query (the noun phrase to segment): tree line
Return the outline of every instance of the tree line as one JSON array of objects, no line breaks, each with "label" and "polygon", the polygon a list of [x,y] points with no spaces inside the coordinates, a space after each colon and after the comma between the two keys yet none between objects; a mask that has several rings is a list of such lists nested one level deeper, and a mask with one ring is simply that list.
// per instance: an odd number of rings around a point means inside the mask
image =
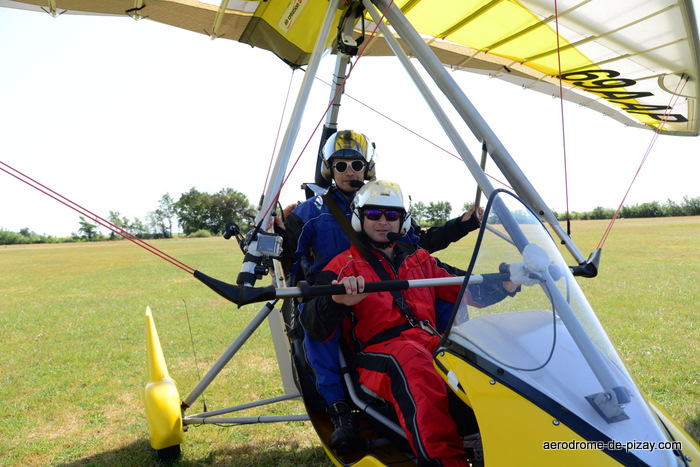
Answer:
[{"label": "tree line", "polygon": [[[683,202],[679,204],[669,199],[664,203],[656,201],[632,205],[625,205],[620,209],[619,218],[642,218],[696,216],[700,215],[700,197],[691,198],[685,195]],[[442,225],[450,219],[452,214],[452,208],[450,202],[431,202],[427,205],[419,201],[412,206],[411,217],[423,226],[435,226]],[[592,211],[584,212],[569,212],[569,219],[576,220],[612,219],[616,209],[600,207],[596,207]],[[558,213],[554,210],[553,213],[558,220],[567,220],[567,213]],[[468,202],[462,206],[463,212],[467,211],[471,208],[472,204]]]},{"label": "tree line", "polygon": [[[231,188],[225,188],[213,194],[198,191],[193,187],[176,201],[167,193],[161,197],[158,208],[148,212],[144,221],[138,218],[130,219],[116,211],[110,211],[106,220],[120,230],[141,239],[173,238],[175,225],[179,226],[183,235],[193,237],[222,235],[226,225],[231,222],[238,224],[242,231],[246,232],[254,219],[256,211],[245,195]],[[108,236],[103,233],[99,224],[80,215],[78,232],[73,232],[70,237],[55,237],[47,235],[39,235],[27,228],[23,228],[18,232],[11,232],[0,228],[0,244],[56,243],[67,242],[113,240],[121,238],[119,234],[111,230]]]},{"label": "tree line", "polygon": [[[630,206],[624,204],[620,210],[618,218],[642,218],[665,217],[672,217],[695,216],[700,215],[700,197],[691,198],[684,195],[683,202],[679,204],[669,199],[664,203],[656,201],[632,205]],[[569,213],[569,219],[576,220],[611,219],[615,213],[615,209],[601,207],[597,207],[589,212],[573,212]],[[566,214],[554,213],[558,220],[566,220]]]},{"label": "tree line", "polygon": [[[213,194],[198,191],[193,187],[176,201],[167,193],[160,199],[158,208],[148,212],[144,222],[137,218],[130,219],[122,215],[117,211],[110,211],[107,221],[134,236],[142,239],[163,238],[170,238],[174,236],[173,228],[177,224],[185,236],[196,237],[216,235],[222,235],[228,222],[236,222],[244,233],[249,229],[255,217],[256,211],[245,195],[231,188],[225,188]],[[0,245],[38,243],[49,243],[112,240],[121,237],[116,233],[110,232],[108,236],[101,233],[99,225],[80,215],[78,231],[69,237],[62,238],[37,234],[26,227],[17,232],[10,232],[0,227]],[[691,198],[685,195],[682,203],[678,204],[669,199],[664,204],[657,201],[622,207],[618,216],[622,218],[672,217],[700,215],[700,197]],[[418,223],[424,226],[442,225],[453,216],[451,203],[445,201],[424,203],[419,201],[412,206],[411,215]],[[600,219],[611,219],[616,211],[611,208],[598,207],[588,212],[571,212],[568,217],[573,220]],[[558,220],[566,220],[566,214],[554,213]],[[462,208],[464,213],[470,209],[471,203],[465,203]]]}]

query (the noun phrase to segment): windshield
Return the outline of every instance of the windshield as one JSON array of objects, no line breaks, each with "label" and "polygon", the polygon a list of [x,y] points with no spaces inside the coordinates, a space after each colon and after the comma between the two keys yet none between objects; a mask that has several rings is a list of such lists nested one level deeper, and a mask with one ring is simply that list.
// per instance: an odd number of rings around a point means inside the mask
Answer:
[{"label": "windshield", "polygon": [[[523,282],[515,296],[484,308],[468,304],[468,295],[463,295],[453,324],[463,331],[483,324],[472,324],[466,327],[459,328],[460,324],[480,317],[529,310],[528,317],[525,321],[530,326],[536,326],[533,322],[546,321],[539,324],[548,328],[548,336],[538,334],[539,343],[507,348],[489,342],[488,335],[481,332],[465,335],[472,343],[504,365],[525,371],[536,369],[546,364],[551,355],[556,338],[555,315],[551,312],[556,311],[552,296],[553,288],[557,289],[593,343],[617,366],[624,371],[624,366],[561,255],[555,241],[537,218],[519,199],[507,192],[497,192],[496,197],[489,205],[481,235],[472,259],[471,275],[484,275],[486,280],[495,280],[490,275],[499,271],[505,273],[501,278],[510,280],[511,267],[523,277],[514,277],[516,282]],[[547,276],[546,287],[536,278]],[[493,322],[498,318],[487,318],[481,321]]]},{"label": "windshield", "polygon": [[[652,440],[667,439],[640,392],[636,387],[561,255],[557,245],[543,225],[521,201],[509,192],[496,191],[489,202],[469,268],[469,286],[464,287],[452,319],[451,327],[444,342],[447,348],[466,357],[471,364],[480,368],[496,380],[507,380],[508,385],[525,396],[535,394],[557,406],[562,406],[596,428],[605,437],[618,440],[626,438],[629,426],[644,426],[642,437]],[[501,290],[501,285],[516,289],[512,296],[489,297],[488,291]]]}]

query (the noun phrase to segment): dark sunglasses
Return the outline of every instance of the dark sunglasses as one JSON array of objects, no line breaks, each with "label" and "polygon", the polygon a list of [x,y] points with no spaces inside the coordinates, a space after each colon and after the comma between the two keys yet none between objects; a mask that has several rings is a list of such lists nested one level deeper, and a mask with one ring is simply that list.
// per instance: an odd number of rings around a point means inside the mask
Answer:
[{"label": "dark sunglasses", "polygon": [[365,218],[374,221],[380,220],[383,214],[387,221],[395,221],[399,220],[401,212],[394,210],[366,209],[364,213]]},{"label": "dark sunglasses", "polygon": [[344,161],[339,161],[334,164],[333,167],[334,170],[339,173],[344,173],[347,169],[349,165],[354,172],[358,172],[362,171],[365,167],[365,163],[359,160],[355,160],[348,164],[348,162]]}]

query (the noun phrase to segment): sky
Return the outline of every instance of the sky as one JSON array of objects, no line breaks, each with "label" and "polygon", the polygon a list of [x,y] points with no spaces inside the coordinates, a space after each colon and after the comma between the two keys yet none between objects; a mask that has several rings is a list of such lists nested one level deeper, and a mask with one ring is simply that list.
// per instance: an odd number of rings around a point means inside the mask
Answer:
[{"label": "sky", "polygon": [[[106,219],[111,211],[144,221],[166,192],[176,199],[191,188],[212,194],[228,186],[246,195],[253,205],[259,203],[271,159],[276,154],[303,75],[292,70],[271,53],[234,42],[185,31],[146,20],[69,15],[52,18],[48,14],[0,8],[0,161]],[[595,112],[565,103],[563,117],[559,100],[481,76],[460,72],[452,74],[552,210],[564,212],[568,206],[571,211],[589,211],[598,206],[618,208],[654,137],[653,132],[626,127]],[[359,59],[348,80],[338,126],[363,132],[377,144],[377,178],[397,181],[414,202],[450,201],[455,215],[475,197],[476,185],[448,141],[398,63],[392,59],[370,57]],[[630,205],[700,196],[700,138],[659,136],[623,204]],[[79,230],[79,214],[0,171],[0,228],[13,231],[27,228],[39,234],[66,236]],[[296,163],[279,197],[283,205],[303,199],[300,183],[312,181],[320,129],[331,90],[323,81],[316,81],[289,167]],[[334,57],[326,57],[318,76],[327,83],[331,80]],[[481,144],[459,125],[471,152],[478,158]],[[503,181],[492,162],[486,172]],[[564,182],[564,138],[568,181]]]}]

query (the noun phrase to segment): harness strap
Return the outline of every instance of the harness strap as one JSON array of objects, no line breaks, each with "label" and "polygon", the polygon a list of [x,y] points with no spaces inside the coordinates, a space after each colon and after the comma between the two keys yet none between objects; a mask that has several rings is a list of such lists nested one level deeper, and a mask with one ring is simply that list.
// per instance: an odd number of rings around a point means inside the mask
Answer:
[{"label": "harness strap", "polygon": [[365,348],[378,343],[384,342],[399,336],[402,332],[414,328],[408,323],[404,323],[381,332],[377,334],[364,343],[363,347]]}]

